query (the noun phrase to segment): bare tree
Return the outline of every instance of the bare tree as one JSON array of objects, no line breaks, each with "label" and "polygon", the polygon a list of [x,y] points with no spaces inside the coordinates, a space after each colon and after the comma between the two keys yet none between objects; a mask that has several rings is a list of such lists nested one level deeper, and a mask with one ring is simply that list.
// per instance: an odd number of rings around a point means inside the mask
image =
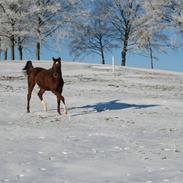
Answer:
[{"label": "bare tree", "polygon": [[114,0],[113,4],[110,6],[108,11],[111,12],[111,20],[113,25],[115,29],[116,35],[118,35],[118,39],[121,43],[122,45],[121,56],[122,60],[121,61],[121,65],[124,66],[126,65],[126,56],[128,51],[133,49],[134,45],[136,44],[136,40],[133,38],[136,38],[135,33],[136,35],[137,31],[142,24],[140,17],[142,13],[141,7],[139,1],[137,0]]},{"label": "bare tree", "polygon": [[116,45],[114,40],[114,36],[112,26],[109,20],[109,13],[106,12],[106,6],[103,4],[107,3],[101,0],[100,0],[98,1],[94,1],[90,2],[90,6],[87,4],[90,8],[88,13],[87,16],[83,16],[83,14],[80,14],[80,16],[73,24],[71,34],[70,50],[71,54],[75,56],[75,58],[76,58],[82,55],[86,56],[88,54],[92,54],[92,53],[100,55],[102,64],[105,64],[105,52],[111,51]]},{"label": "bare tree", "polygon": [[158,57],[153,56],[153,52],[158,53],[165,53],[167,48],[168,48],[172,47],[170,39],[168,35],[168,29],[169,27],[167,23],[167,10],[168,6],[167,1],[148,0],[149,1],[143,0],[141,2],[141,6],[143,9],[143,13],[141,17],[142,21],[140,22],[143,22],[141,27],[137,30],[137,35],[136,33],[137,39],[135,52],[142,54],[142,55],[150,57],[151,65],[152,70],[154,66],[153,60]]}]

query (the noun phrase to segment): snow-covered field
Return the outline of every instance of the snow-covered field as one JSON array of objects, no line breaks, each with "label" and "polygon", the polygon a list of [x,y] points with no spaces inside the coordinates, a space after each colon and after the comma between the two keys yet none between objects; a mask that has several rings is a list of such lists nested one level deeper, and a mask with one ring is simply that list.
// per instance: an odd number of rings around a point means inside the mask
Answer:
[{"label": "snow-covered field", "polygon": [[[37,95],[38,87],[34,90],[31,101],[31,113],[27,114],[26,107],[27,81],[21,70],[25,63],[0,63],[0,182],[45,183],[167,183],[183,183],[183,74],[167,72],[125,68],[118,67],[113,74],[109,66],[93,65],[74,63],[68,63],[64,62],[62,65],[62,71],[65,82],[63,94],[65,97],[69,112],[68,116],[59,116],[56,111],[56,99],[52,93],[46,92],[44,97],[48,107],[48,113],[41,112],[41,105]],[[39,63],[37,62],[33,65],[49,68],[52,63]]]}]

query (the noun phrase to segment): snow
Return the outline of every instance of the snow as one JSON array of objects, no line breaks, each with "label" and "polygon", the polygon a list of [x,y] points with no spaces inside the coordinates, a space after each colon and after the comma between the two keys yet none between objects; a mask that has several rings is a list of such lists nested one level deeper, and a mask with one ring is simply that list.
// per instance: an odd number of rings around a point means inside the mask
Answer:
[{"label": "snow", "polygon": [[[63,76],[65,81],[64,90],[63,94],[65,97],[69,112],[69,115],[58,115],[56,111],[56,98],[52,93],[46,92],[44,96],[48,108],[48,112],[41,112],[41,104],[37,96],[37,88],[35,88],[31,100],[31,113],[26,113],[26,106],[27,84],[26,78],[21,70],[25,63],[9,63],[1,62],[0,67],[0,158],[0,182],[47,183],[151,183],[162,183],[166,182],[175,183],[182,183],[183,179],[183,163],[182,159],[183,155],[183,105],[182,101],[183,97],[183,74],[170,72],[115,67],[115,73],[112,72],[112,66],[93,65],[77,63],[63,62],[62,67]],[[38,66],[48,68],[51,66],[51,62],[33,62],[34,66]]]}]

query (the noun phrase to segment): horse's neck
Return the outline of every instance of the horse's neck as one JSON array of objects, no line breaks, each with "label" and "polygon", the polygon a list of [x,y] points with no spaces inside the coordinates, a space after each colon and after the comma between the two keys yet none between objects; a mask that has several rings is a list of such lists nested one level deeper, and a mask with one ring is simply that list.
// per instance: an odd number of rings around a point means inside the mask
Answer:
[{"label": "horse's neck", "polygon": [[62,73],[60,68],[54,68],[54,66],[51,70],[53,73],[53,75],[57,75],[58,77],[62,77]]}]

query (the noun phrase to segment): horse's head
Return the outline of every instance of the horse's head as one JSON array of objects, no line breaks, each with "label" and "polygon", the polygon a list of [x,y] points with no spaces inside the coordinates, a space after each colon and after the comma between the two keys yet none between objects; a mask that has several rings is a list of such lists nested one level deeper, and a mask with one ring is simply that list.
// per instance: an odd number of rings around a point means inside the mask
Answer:
[{"label": "horse's head", "polygon": [[61,58],[59,57],[60,58],[56,58],[52,57],[53,63],[52,68],[61,68]]},{"label": "horse's head", "polygon": [[61,58],[60,57],[58,58],[54,58],[53,56],[52,60],[53,58],[53,63],[52,67],[53,75],[55,78],[61,77],[62,73],[61,75]]}]

